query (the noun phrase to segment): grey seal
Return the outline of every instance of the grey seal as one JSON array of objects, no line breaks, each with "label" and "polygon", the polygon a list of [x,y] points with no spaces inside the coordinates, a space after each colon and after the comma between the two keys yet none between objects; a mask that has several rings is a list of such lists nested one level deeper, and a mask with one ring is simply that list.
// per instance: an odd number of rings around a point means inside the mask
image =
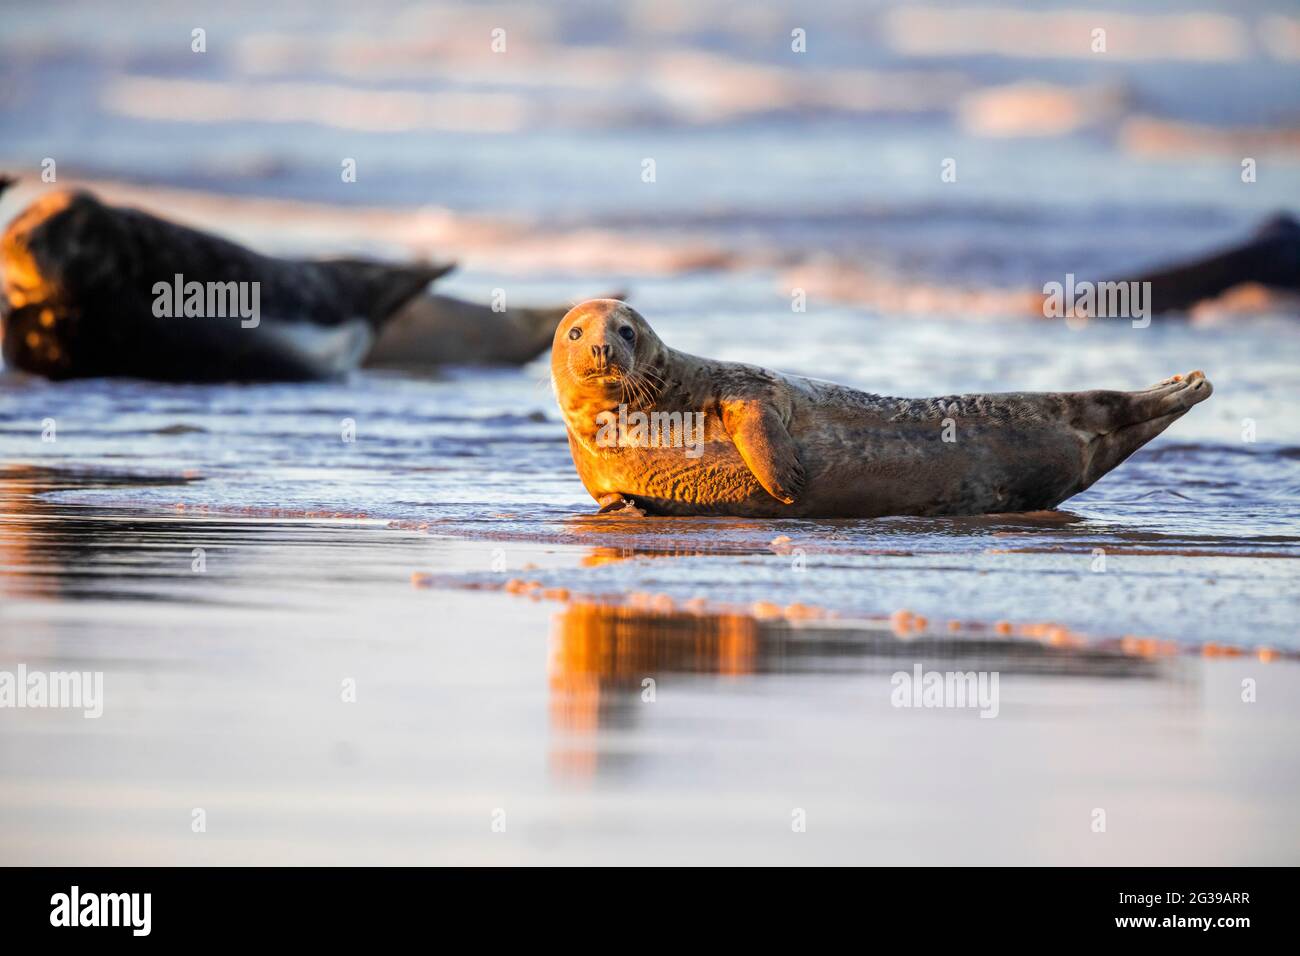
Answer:
[{"label": "grey seal", "polygon": [[645,514],[820,518],[867,518],[891,515],[967,515],[1048,510],[1087,488],[1213,392],[1201,371],[1175,376],[1143,390],[980,394],[911,399],[879,396],[834,383],[689,355],[667,347],[637,310],[618,300],[591,300],[574,307],[559,324],[552,343],[552,379],[578,475],[603,512],[630,508]]}]

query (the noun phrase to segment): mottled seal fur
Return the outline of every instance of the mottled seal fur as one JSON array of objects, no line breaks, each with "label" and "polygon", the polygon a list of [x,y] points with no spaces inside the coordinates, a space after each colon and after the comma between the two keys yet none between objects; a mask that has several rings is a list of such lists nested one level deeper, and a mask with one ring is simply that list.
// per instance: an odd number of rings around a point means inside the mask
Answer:
[{"label": "mottled seal fur", "polygon": [[[778,373],[758,367],[691,356],[668,348],[634,309],[616,300],[591,300],[571,309],[557,328],[552,347],[552,379],[578,475],[603,511],[631,507],[649,514],[778,517],[868,518],[889,515],[968,515],[1050,509],[1087,488],[1213,392],[1210,383],[1199,370],[1139,391],[978,394],[916,399],[883,397],[829,382]],[[703,414],[702,446],[694,458],[670,442],[628,433],[622,446],[611,441],[607,425],[622,403],[626,413]]]}]

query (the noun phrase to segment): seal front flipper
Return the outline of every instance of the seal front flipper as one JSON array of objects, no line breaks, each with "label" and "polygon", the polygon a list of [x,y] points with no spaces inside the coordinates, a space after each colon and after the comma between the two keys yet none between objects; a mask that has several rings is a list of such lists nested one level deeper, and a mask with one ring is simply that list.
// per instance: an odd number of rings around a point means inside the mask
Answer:
[{"label": "seal front flipper", "polygon": [[805,471],[799,459],[796,445],[779,415],[770,402],[745,400],[723,402],[723,424],[745,463],[756,479],[771,496],[787,505],[795,503],[802,492],[805,480]]},{"label": "seal front flipper", "polygon": [[597,502],[599,506],[598,514],[620,517],[646,517],[647,513],[632,500],[618,493],[610,493],[600,497]]}]

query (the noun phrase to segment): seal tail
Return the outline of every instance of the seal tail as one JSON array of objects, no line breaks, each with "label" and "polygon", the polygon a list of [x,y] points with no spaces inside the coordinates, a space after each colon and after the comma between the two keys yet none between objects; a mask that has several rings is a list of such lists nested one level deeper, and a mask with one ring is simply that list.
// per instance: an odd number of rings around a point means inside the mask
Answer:
[{"label": "seal tail", "polygon": [[372,327],[378,329],[397,313],[405,304],[423,292],[430,283],[454,269],[456,263],[430,263],[426,262],[396,265],[383,262],[360,259],[334,259],[321,263],[334,273],[344,292],[356,312],[366,316]]},{"label": "seal tail", "polygon": [[1213,391],[1212,385],[1202,372],[1194,371],[1184,376],[1176,376],[1147,390],[1122,394],[1126,401],[1116,412],[1112,428],[1093,439],[1088,463],[1085,469],[1083,487],[1087,487],[1114,468],[1188,412],[1193,406],[1209,398]]}]

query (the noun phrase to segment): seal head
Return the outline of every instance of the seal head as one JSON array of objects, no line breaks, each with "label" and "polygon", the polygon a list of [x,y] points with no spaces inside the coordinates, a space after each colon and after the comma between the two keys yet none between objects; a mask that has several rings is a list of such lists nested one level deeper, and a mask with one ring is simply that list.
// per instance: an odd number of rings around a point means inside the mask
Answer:
[{"label": "seal head", "polygon": [[621,404],[652,406],[665,383],[663,372],[666,348],[650,326],[635,309],[616,299],[594,299],[570,309],[557,326],[552,343],[552,385],[567,421],[584,431],[583,423],[594,422],[598,414]]}]

